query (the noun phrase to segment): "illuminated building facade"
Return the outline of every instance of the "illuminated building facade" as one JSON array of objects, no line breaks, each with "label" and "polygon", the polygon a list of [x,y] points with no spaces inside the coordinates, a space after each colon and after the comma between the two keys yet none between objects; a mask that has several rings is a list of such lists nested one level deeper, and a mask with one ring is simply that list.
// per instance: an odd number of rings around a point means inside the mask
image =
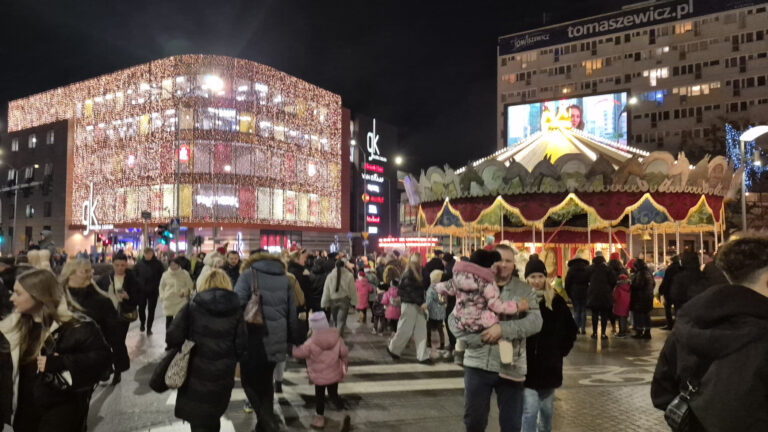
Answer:
[{"label": "illuminated building facade", "polygon": [[273,238],[296,239],[292,232],[340,232],[348,230],[349,180],[348,147],[340,145],[349,132],[341,126],[348,111],[342,109],[340,97],[275,69],[249,61],[221,56],[187,55],[162,59],[9,102],[8,134],[22,134],[25,130],[64,120],[68,121],[66,193],[58,199],[66,200],[65,213],[68,246],[78,232],[142,227],[144,211],[151,226],[168,223],[178,213],[181,224],[190,233],[208,229],[207,236],[222,228],[228,232],[239,230],[238,242],[251,249],[264,245],[264,239],[256,241],[256,230],[270,230]]}]

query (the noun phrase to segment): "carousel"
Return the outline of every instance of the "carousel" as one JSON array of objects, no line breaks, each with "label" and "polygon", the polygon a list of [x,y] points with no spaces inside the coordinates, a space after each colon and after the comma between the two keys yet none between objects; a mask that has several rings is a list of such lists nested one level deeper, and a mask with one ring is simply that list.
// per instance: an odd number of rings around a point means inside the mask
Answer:
[{"label": "carousel", "polygon": [[644,253],[647,262],[658,265],[665,263],[668,255],[681,250],[681,236],[699,244],[697,252],[704,253],[704,239],[712,239],[715,250],[724,232],[724,202],[735,194],[739,187],[741,174],[722,156],[704,158],[693,166],[682,152],[676,156],[666,152],[648,152],[572,129],[567,113],[560,112],[556,117],[543,118],[541,131],[509,147],[455,170],[448,166],[423,169],[419,176],[407,175],[405,184],[411,205],[419,205],[417,228],[420,234],[448,236],[450,249],[465,255],[491,241],[513,243],[518,249],[540,254],[554,274],[564,275],[566,262],[577,254],[590,259],[598,250],[607,255],[619,251],[626,259]]}]

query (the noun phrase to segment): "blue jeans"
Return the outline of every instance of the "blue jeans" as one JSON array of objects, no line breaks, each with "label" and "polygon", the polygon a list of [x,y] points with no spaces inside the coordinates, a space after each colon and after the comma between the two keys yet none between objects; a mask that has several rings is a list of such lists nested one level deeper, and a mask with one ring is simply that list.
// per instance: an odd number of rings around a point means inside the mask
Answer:
[{"label": "blue jeans", "polygon": [[487,426],[492,391],[496,392],[499,415],[500,432],[520,432],[521,428],[523,405],[523,383],[511,381],[500,377],[498,373],[467,367],[464,370],[465,392],[465,402],[464,423],[467,432],[484,432]]},{"label": "blue jeans", "polygon": [[586,300],[578,300],[572,299],[574,319],[577,325],[580,330],[584,330],[586,325]]},{"label": "blue jeans", "polygon": [[545,389],[539,390],[524,388],[524,402],[522,422],[522,432],[551,432],[552,428],[553,406],[554,395],[555,389]]}]

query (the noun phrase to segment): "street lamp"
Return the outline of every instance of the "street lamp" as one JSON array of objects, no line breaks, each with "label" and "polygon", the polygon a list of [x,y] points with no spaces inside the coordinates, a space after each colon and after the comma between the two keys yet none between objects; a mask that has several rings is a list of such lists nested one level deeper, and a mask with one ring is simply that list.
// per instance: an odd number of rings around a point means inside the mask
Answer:
[{"label": "street lamp", "polygon": [[746,178],[747,174],[746,165],[747,164],[745,152],[745,148],[746,142],[754,141],[759,137],[767,133],[768,133],[768,125],[761,125],[749,129],[742,134],[739,139],[740,141],[740,155],[742,163],[741,165],[743,169],[742,182],[741,201],[742,223],[742,228],[745,232],[747,229],[746,206]]},{"label": "street lamp", "polygon": [[[14,202],[13,225],[12,229],[14,234],[11,237],[11,241],[10,245],[11,255],[13,255],[14,251],[14,238],[17,234],[16,228],[18,195],[19,189],[18,180],[19,170],[11,164],[4,162],[0,160],[0,164],[6,164],[9,168],[14,170],[15,176],[14,180],[15,184],[13,189],[14,191]],[[39,164],[35,164],[32,166],[36,169],[39,169]]]},{"label": "street lamp", "polygon": [[396,157],[395,155],[394,161],[396,166],[401,166],[404,161],[402,156],[401,155],[397,155]]}]

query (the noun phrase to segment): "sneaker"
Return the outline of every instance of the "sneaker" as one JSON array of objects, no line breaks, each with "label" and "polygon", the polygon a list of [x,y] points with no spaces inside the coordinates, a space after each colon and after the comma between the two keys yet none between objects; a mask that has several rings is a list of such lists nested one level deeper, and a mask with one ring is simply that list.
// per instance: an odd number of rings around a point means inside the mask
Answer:
[{"label": "sneaker", "polygon": [[153,335],[152,329],[150,328],[148,328],[147,331],[147,335],[149,336]]},{"label": "sneaker", "polygon": [[282,382],[278,381],[277,380],[274,384],[274,389],[275,393],[279,393],[282,394],[283,392],[282,386]]},{"label": "sneaker", "polygon": [[614,337],[619,338],[625,338],[627,337],[627,333],[621,332],[620,332]]},{"label": "sneaker", "polygon": [[602,334],[601,336],[601,340],[606,340],[608,339],[608,335],[606,334]]},{"label": "sneaker", "polygon": [[315,429],[323,429],[325,425],[325,417],[321,415],[315,415],[315,416],[312,421],[311,420],[310,426]]},{"label": "sneaker", "polygon": [[375,334],[373,335],[377,334],[377,330],[374,328],[373,328],[370,330],[371,334]]},{"label": "sneaker", "polygon": [[648,329],[649,330],[645,330],[642,335],[642,339],[652,339],[650,330]]},{"label": "sneaker", "polygon": [[145,325],[143,322],[140,326],[140,332],[144,332],[145,330]]},{"label": "sneaker", "polygon": [[251,404],[247,399],[244,403],[243,409],[244,413],[245,413],[249,414],[254,412],[254,410]]}]

